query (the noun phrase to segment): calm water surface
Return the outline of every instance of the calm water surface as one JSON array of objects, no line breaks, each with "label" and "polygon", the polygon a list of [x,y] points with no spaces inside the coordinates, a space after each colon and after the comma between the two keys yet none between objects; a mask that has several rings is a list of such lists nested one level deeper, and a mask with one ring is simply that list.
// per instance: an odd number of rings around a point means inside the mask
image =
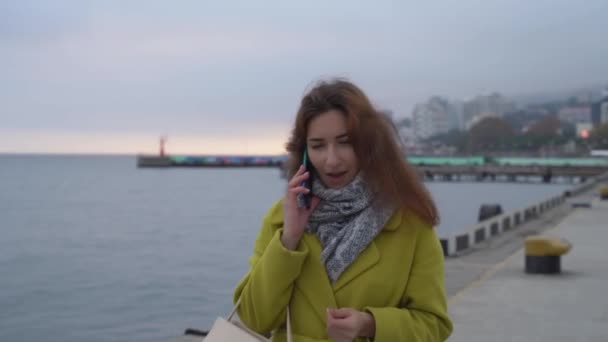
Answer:
[{"label": "calm water surface", "polygon": [[[208,328],[217,315],[225,315],[230,309],[233,286],[247,270],[247,263],[262,216],[271,204],[283,195],[284,183],[277,169],[136,169],[134,157],[30,156],[0,156],[0,341],[131,341],[135,342],[168,341],[188,327]],[[481,203],[500,203],[507,212],[562,192],[568,185],[524,185],[481,183],[432,183],[429,187],[438,204],[442,217],[439,233],[444,235],[460,231],[474,223]]]}]

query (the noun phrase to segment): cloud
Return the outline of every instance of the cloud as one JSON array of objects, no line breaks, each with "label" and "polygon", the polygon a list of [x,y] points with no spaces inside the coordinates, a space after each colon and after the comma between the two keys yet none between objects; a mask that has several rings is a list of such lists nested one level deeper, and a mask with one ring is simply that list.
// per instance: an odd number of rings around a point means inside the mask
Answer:
[{"label": "cloud", "polygon": [[608,49],[603,42],[607,1],[589,0],[582,5],[572,0],[540,0],[532,2],[519,0],[479,1],[469,0],[446,3],[410,1],[382,1],[374,3],[346,1],[267,2],[231,1],[222,2],[184,1],[177,5],[161,1],[43,1],[23,0],[0,2],[0,75],[0,119],[5,129],[92,132],[98,131],[137,132],[156,135],[160,131],[170,129],[177,134],[206,134],[210,131],[240,131],[254,126],[258,130],[275,125],[289,126],[303,91],[311,82],[323,76],[345,76],[359,84],[380,107],[393,110],[398,117],[408,114],[415,103],[437,94],[458,98],[469,97],[481,92],[498,91],[509,94],[606,81]]},{"label": "cloud", "polygon": [[110,79],[146,78],[146,72],[153,68],[159,73],[173,73],[192,68],[217,67],[221,68],[234,63],[257,63],[261,61],[267,62],[291,56],[301,55],[315,49],[327,49],[332,46],[334,39],[326,34],[317,37],[305,36],[299,33],[289,33],[242,28],[226,30],[194,27],[175,27],[167,30],[150,27],[123,26],[113,23],[109,27],[97,26],[93,29],[71,33],[53,40],[41,41],[14,41],[4,45],[1,49],[3,55],[2,59],[12,61],[21,66],[21,71],[36,70],[28,76],[34,79],[55,78],[70,79],[76,81],[92,81]]}]

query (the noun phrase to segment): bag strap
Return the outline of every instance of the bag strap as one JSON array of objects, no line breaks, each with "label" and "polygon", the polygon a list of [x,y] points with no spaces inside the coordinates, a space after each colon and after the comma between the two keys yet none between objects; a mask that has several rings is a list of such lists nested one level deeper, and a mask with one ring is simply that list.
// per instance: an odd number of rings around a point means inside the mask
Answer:
[{"label": "bag strap", "polygon": [[[293,340],[292,335],[291,322],[289,305],[288,304],[287,309],[286,327],[287,337],[287,342],[292,342]],[[230,323],[231,322],[241,302],[242,297],[239,297],[232,311],[228,317],[227,319]]]}]

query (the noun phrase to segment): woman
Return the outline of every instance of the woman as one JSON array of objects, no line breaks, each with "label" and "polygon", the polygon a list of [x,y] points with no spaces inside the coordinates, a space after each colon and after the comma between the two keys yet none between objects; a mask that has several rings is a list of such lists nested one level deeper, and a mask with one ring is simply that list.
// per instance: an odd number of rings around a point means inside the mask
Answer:
[{"label": "woman", "polygon": [[[250,261],[250,270],[235,289],[234,302],[240,301],[237,313],[242,322],[259,333],[272,333],[274,341],[286,341],[286,308],[290,308],[293,342],[373,340],[377,342],[402,341],[443,341],[451,334],[452,324],[447,314],[442,249],[433,228],[438,222],[438,213],[430,196],[414,170],[406,161],[394,131],[385,117],[374,109],[367,97],[358,87],[343,79],[320,83],[306,94],[302,100],[287,148],[289,153],[288,188],[283,199],[274,204],[265,216]],[[312,178],[312,198],[308,207],[301,204],[303,197],[311,192],[302,182]],[[302,163],[304,149],[308,155],[312,170],[306,170]]]}]

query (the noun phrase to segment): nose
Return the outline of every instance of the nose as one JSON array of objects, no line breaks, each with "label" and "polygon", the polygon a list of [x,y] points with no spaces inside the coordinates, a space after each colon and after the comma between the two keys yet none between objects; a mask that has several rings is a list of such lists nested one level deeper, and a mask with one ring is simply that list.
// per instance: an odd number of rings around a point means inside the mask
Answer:
[{"label": "nose", "polygon": [[337,167],[340,163],[340,160],[337,149],[334,145],[330,145],[327,151],[327,154],[325,163],[328,169],[332,169]]}]

